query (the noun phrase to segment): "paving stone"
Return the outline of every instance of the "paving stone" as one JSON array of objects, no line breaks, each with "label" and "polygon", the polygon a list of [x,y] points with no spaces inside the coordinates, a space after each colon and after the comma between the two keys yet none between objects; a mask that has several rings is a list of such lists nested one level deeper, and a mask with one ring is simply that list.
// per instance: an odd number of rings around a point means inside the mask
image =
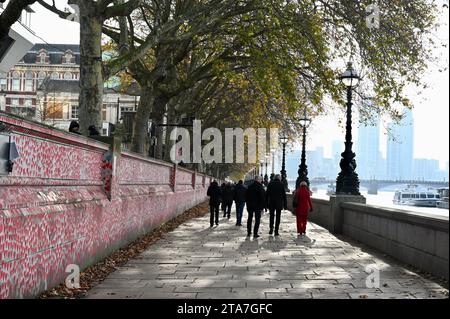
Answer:
[{"label": "paving stone", "polygon": [[[351,298],[355,299],[388,298],[448,298],[448,289],[406,268],[394,260],[362,245],[344,241],[315,224],[307,223],[307,238],[297,238],[295,231],[295,217],[285,213],[282,218],[281,237],[268,236],[267,218],[263,218],[261,228],[261,237],[257,240],[246,237],[246,228],[234,227],[235,220],[222,219],[218,227],[209,228],[209,216],[204,216],[187,222],[152,245],[144,252],[113,273],[87,293],[86,298],[134,298],[229,299],[273,299],[277,298],[306,299],[332,299]],[[380,287],[368,288],[366,280],[370,272],[366,270],[366,266],[375,264],[380,268]]]}]

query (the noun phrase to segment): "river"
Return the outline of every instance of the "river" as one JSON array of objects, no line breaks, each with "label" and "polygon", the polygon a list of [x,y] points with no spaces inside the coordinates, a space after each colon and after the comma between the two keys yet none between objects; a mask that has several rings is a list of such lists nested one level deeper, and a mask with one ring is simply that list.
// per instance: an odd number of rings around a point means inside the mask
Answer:
[{"label": "river", "polygon": [[[436,215],[449,217],[449,209],[444,209],[432,207],[419,207],[413,206],[397,205],[393,203],[394,194],[394,190],[384,191],[379,191],[377,195],[373,195],[367,194],[367,190],[361,189],[361,193],[366,199],[367,204],[372,205],[391,208],[399,209],[412,212],[427,213]],[[329,199],[329,195],[326,194],[326,188],[319,187],[317,191],[313,193],[313,197],[323,199]],[[291,190],[295,188],[295,185],[290,185]]]}]

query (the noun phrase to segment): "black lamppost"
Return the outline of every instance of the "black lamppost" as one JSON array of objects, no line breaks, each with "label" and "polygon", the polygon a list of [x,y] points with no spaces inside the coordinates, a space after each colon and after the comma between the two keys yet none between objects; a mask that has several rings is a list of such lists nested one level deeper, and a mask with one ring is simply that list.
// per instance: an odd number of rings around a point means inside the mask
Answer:
[{"label": "black lamppost", "polygon": [[259,174],[262,178],[263,176],[263,169],[264,161],[262,158],[260,161],[260,170]]},{"label": "black lamppost", "polygon": [[307,117],[306,109],[305,108],[304,116],[300,120],[300,124],[302,127],[303,133],[301,161],[298,172],[298,177],[296,181],[296,189],[299,188],[301,182],[303,182],[303,181],[307,183],[309,188],[310,183],[308,177],[308,172],[306,162],[306,130],[309,125],[310,125],[311,121],[312,120]]},{"label": "black lamppost", "polygon": [[360,79],[357,73],[353,68],[350,61],[347,66],[347,69],[340,77],[341,82],[347,87],[347,101],[346,124],[345,149],[341,155],[342,157],[340,164],[341,171],[338,175],[336,182],[336,194],[345,195],[360,195],[359,188],[359,179],[355,170],[357,166],[355,158],[356,154],[352,150],[352,132],[351,134],[352,126],[352,92],[354,87],[359,83]]},{"label": "black lamppost", "polygon": [[269,156],[267,155],[265,155],[265,168],[264,183],[266,186],[268,183],[268,162]]},{"label": "black lamppost", "polygon": [[286,148],[287,143],[288,139],[284,134],[280,139],[280,143],[281,142],[283,147],[282,152],[282,163],[281,172],[280,170],[282,182],[285,188],[286,192],[290,192],[288,185],[287,178],[287,173],[285,167]]}]

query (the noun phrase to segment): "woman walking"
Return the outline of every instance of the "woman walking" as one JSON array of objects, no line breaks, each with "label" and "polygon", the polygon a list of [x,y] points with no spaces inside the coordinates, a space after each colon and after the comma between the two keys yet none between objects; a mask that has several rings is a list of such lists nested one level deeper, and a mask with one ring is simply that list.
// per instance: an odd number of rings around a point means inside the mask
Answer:
[{"label": "woman walking", "polygon": [[300,185],[295,194],[297,203],[296,209],[297,231],[297,235],[306,235],[306,228],[308,213],[313,210],[312,203],[309,190],[306,182],[302,181]]}]

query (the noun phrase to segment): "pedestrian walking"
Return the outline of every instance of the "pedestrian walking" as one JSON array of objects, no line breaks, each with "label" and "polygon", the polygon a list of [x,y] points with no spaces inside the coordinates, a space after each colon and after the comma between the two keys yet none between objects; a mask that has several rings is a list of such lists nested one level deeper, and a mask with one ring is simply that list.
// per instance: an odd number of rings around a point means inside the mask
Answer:
[{"label": "pedestrian walking", "polygon": [[279,228],[281,220],[281,213],[283,209],[287,209],[287,203],[285,187],[281,181],[281,176],[278,174],[274,176],[274,180],[270,182],[267,188],[266,197],[267,206],[269,210],[270,219],[269,226],[269,234],[272,235],[275,229],[275,236],[279,236]]},{"label": "pedestrian walking", "polygon": [[[221,203],[221,210],[223,213],[223,217],[227,216],[225,214],[225,206],[223,200]],[[225,188],[226,184],[226,183],[222,183],[220,187],[222,194]]]},{"label": "pedestrian walking", "polygon": [[223,217],[227,217],[229,220],[231,216],[231,210],[233,202],[234,192],[233,186],[229,181],[224,187],[222,191],[222,197],[224,208],[224,213]]},{"label": "pedestrian walking", "polygon": [[244,185],[242,180],[239,180],[238,184],[235,186],[234,191],[234,198],[236,209],[236,226],[242,226],[242,218],[243,212],[245,205],[245,197],[247,189]]},{"label": "pedestrian walking", "polygon": [[80,135],[82,134],[79,132],[80,126],[78,122],[74,120],[72,121],[71,122],[69,126],[69,132]]},{"label": "pedestrian walking", "polygon": [[311,194],[306,182],[304,181],[300,183],[300,187],[296,191],[294,196],[296,197],[296,208],[297,232],[298,235],[306,235],[306,229],[308,213],[313,211],[312,203],[311,198]]},{"label": "pedestrian walking", "polygon": [[219,207],[221,200],[221,190],[216,181],[213,181],[209,187],[208,186],[207,195],[210,197],[209,201],[210,211],[210,227],[213,227],[215,222],[215,226],[219,224]]},{"label": "pedestrian walking", "polygon": [[253,230],[253,238],[259,238],[258,231],[259,229],[262,210],[266,208],[265,205],[265,192],[264,188],[262,184],[262,178],[259,176],[257,176],[252,184],[248,188],[246,192],[246,202],[248,214],[247,227],[247,237],[251,236],[253,219],[253,215],[255,218],[255,222]]}]

